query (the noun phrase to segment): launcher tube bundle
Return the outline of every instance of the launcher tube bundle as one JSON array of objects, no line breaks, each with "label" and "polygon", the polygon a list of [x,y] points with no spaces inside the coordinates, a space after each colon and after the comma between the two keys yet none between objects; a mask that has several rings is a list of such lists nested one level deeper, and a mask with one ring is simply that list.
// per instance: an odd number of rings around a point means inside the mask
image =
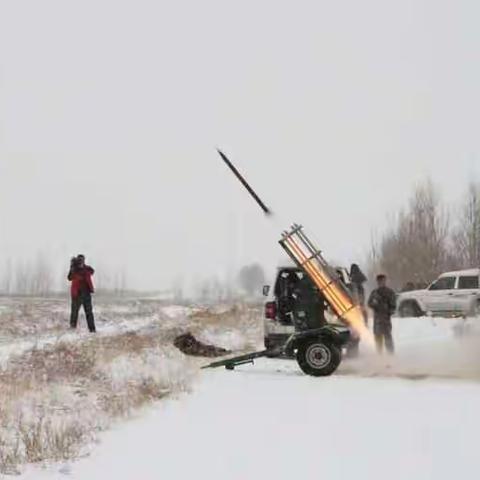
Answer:
[{"label": "launcher tube bundle", "polygon": [[356,304],[350,292],[337,280],[334,272],[322,255],[320,250],[317,249],[304,232],[302,226],[294,224],[289,232],[285,230],[279,243],[296,265],[302,269],[315,284],[336,316],[352,327],[359,336],[368,337],[369,333],[363,321],[363,315],[360,306]]}]

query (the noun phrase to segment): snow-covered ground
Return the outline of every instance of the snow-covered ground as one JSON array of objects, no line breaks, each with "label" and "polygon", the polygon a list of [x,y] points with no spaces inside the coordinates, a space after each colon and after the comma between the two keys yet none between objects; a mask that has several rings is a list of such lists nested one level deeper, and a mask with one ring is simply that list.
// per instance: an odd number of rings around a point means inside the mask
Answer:
[{"label": "snow-covered ground", "polygon": [[193,379],[198,374],[201,359],[184,356],[173,344],[177,335],[190,332],[199,338],[210,338],[215,343],[223,343],[236,349],[252,348],[259,336],[259,309],[245,305],[215,306],[172,306],[156,300],[101,298],[96,300],[97,335],[88,334],[83,317],[77,332],[69,329],[68,301],[62,299],[0,298],[0,383],[0,474],[22,472],[25,464],[77,458],[94,450],[99,433],[105,431],[159,399],[190,390]]},{"label": "snow-covered ground", "polygon": [[[138,332],[154,328],[182,332],[190,329],[204,341],[218,343],[228,349],[239,350],[249,347],[258,335],[259,328],[242,329],[243,325],[235,325],[236,317],[232,316],[230,325],[225,325],[224,320],[228,319],[232,305],[217,305],[212,307],[171,305],[155,300],[113,298],[108,300],[101,299],[94,304],[98,336],[109,336],[127,332]],[[0,368],[13,356],[20,355],[34,348],[44,348],[60,342],[75,342],[89,337],[83,312],[80,316],[78,330],[73,332],[69,330],[69,299],[34,299],[1,297],[0,302]],[[261,318],[258,310],[245,308],[245,311],[251,311],[249,322],[256,322]],[[245,317],[244,310],[239,315]]]},{"label": "snow-covered ground", "polygon": [[49,480],[69,478],[87,480],[105,478],[126,479],[261,479],[265,478],[288,479],[402,479],[435,480],[456,478],[463,479],[478,479],[478,447],[480,388],[480,343],[474,323],[469,336],[454,336],[455,319],[396,319],[395,328],[398,351],[396,358],[380,357],[366,351],[358,361],[346,361],[334,377],[319,379],[303,376],[294,362],[283,360],[261,360],[254,366],[243,366],[232,372],[222,370],[200,371],[192,392],[163,402],[136,418],[103,435],[101,443],[91,456],[74,463],[52,466],[45,469],[31,468],[22,476],[27,480]]},{"label": "snow-covered ground", "polygon": [[[44,348],[60,342],[74,342],[87,339],[89,335],[82,312],[80,318],[78,330],[73,332],[69,330],[69,300],[19,299],[2,298],[0,302],[0,368],[13,356],[20,355],[34,348]],[[192,312],[191,308],[173,306],[152,302],[146,304],[132,300],[113,300],[107,303],[100,301],[95,307],[96,323],[99,336],[107,336],[124,332],[132,332],[144,330],[156,325],[164,329],[186,327],[188,315]]]},{"label": "snow-covered ground", "polygon": [[[193,394],[160,406],[144,417],[106,435],[101,446],[91,457],[74,465],[60,468],[62,472],[69,472],[72,479],[94,480],[106,476],[119,480],[171,478],[176,479],[258,479],[263,478],[290,479],[406,479],[436,480],[453,478],[478,479],[477,443],[480,421],[478,413],[479,387],[466,384],[398,381],[334,377],[320,381],[299,375],[293,371],[288,374],[263,365],[261,369],[229,374],[223,371],[206,374]],[[36,479],[59,479],[65,477],[58,471],[41,474],[36,470],[24,478]]]}]

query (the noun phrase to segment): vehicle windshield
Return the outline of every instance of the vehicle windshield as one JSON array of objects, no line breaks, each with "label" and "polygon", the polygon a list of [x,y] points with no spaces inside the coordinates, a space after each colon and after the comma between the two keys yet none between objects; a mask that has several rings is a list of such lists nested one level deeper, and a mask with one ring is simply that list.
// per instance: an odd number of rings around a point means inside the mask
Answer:
[{"label": "vehicle windshield", "polygon": [[451,276],[453,277],[444,277],[440,278],[433,283],[432,283],[428,289],[429,290],[433,291],[440,290],[450,290],[455,288],[455,283],[456,277]]}]

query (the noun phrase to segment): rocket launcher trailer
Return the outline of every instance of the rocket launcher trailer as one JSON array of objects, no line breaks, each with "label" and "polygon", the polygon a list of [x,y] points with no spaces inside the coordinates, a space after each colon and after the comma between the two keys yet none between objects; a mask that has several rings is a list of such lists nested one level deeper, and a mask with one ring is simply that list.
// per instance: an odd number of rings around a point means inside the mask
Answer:
[{"label": "rocket launcher trailer", "polygon": [[[317,288],[319,293],[343,325],[327,324],[318,328],[303,329],[300,325],[295,325],[296,331],[280,346],[211,363],[202,368],[214,368],[222,366],[229,370],[233,370],[236,366],[253,363],[255,359],[263,357],[271,358],[294,355],[300,367],[304,373],[314,376],[329,376],[340,366],[342,355],[342,347],[348,343],[352,334],[358,337],[362,337],[368,340],[370,335],[364,323],[360,306],[356,305],[350,293],[338,280],[334,271],[322,256],[321,251],[317,249],[306,235],[301,226],[294,224],[289,232],[285,230],[279,243],[293,261],[310,279]],[[267,216],[271,216],[272,212],[264,203],[250,185],[224,153],[218,150],[219,155],[227,166],[242,184]]]},{"label": "rocket launcher trailer", "polygon": [[319,251],[307,237],[301,226],[294,224],[290,232],[284,232],[279,243],[295,263],[310,279],[314,283],[329,306],[343,324],[327,324],[319,328],[295,331],[284,344],[277,347],[235,357],[211,363],[202,368],[211,368],[224,367],[228,370],[233,370],[237,366],[248,364],[253,364],[255,359],[263,357],[273,358],[287,356],[295,356],[297,362],[304,373],[314,376],[328,376],[335,372],[341,362],[342,354],[342,348],[350,341],[352,328],[357,335],[362,335],[364,326],[362,312],[353,300],[348,290],[337,280],[335,272],[328,264]]}]

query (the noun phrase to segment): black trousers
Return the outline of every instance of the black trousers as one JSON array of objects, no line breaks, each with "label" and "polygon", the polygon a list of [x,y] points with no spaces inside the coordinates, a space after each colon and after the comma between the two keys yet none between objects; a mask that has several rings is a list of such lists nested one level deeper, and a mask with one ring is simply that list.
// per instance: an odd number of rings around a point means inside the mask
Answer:
[{"label": "black trousers", "polygon": [[394,345],[392,333],[392,324],[390,318],[374,318],[374,334],[376,346],[379,353],[382,353],[385,347],[387,351],[392,354],[394,353]]},{"label": "black trousers", "polygon": [[70,324],[71,328],[76,328],[78,323],[78,318],[80,309],[83,305],[83,307],[86,317],[88,328],[91,333],[96,331],[94,318],[93,311],[92,301],[92,297],[90,293],[81,293],[76,297],[72,297],[71,310]]}]

